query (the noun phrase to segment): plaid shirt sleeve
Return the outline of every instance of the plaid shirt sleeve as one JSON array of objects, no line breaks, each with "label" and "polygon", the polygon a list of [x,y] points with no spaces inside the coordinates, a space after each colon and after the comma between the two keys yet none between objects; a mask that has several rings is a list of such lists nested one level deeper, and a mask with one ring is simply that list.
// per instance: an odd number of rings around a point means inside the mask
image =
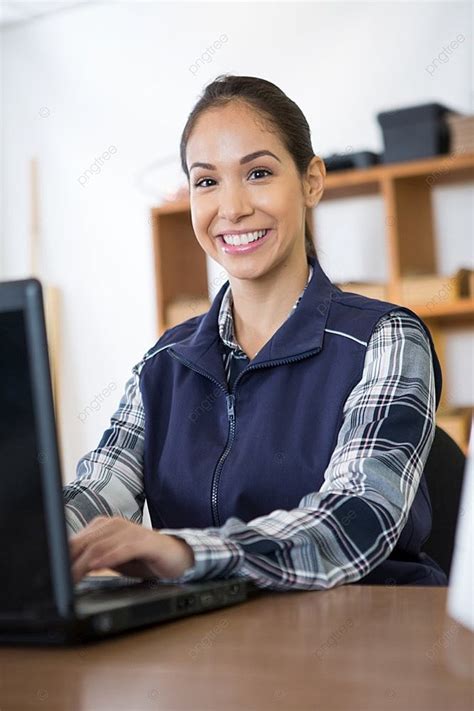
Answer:
[{"label": "plaid shirt sleeve", "polygon": [[406,311],[394,310],[379,320],[368,344],[362,377],[347,398],[337,441],[320,489],[303,497],[296,509],[275,511],[245,523],[237,517],[230,517],[223,526],[203,529],[161,529],[161,531],[184,539],[194,550],[194,565],[178,578],[164,580],[177,583],[233,576],[249,579],[258,587],[279,590],[302,589],[310,590],[325,589],[359,580],[387,558],[393,549],[407,520],[435,434],[435,383],[429,340],[420,323]]},{"label": "plaid shirt sleeve", "polygon": [[143,469],[144,437],[144,413],[139,385],[139,375],[147,355],[132,370],[132,375],[126,383],[124,392],[116,412],[112,415],[109,428],[104,432],[97,448],[84,455],[78,462],[75,481],[63,487],[63,494],[68,535],[77,532],[96,516],[120,516],[138,523],[142,522],[144,499]]}]

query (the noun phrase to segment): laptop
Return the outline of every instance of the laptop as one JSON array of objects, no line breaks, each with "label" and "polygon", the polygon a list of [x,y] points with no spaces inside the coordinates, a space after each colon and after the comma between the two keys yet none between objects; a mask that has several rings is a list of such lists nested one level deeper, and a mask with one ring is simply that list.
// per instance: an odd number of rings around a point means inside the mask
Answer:
[{"label": "laptop", "polygon": [[257,591],[252,583],[238,578],[180,584],[164,584],[159,578],[145,579],[120,576],[88,576],[74,586],[72,577],[62,487],[62,480],[52,392],[41,282],[36,277],[0,283],[0,639],[0,643],[61,645],[74,644],[246,601],[249,591]]}]

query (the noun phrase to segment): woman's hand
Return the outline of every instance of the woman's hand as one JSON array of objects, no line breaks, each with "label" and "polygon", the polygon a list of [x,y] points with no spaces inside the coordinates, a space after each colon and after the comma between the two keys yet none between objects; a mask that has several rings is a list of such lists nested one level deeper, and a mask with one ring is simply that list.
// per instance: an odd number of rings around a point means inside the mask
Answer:
[{"label": "woman's hand", "polygon": [[194,564],[194,556],[192,548],[183,540],[171,535],[162,534],[157,530],[152,530],[117,516],[111,517],[97,516],[85,528],[70,538],[69,543],[74,583],[78,582],[89,571],[101,568],[111,568],[124,575],[135,577],[156,577],[173,578],[181,576],[186,570]]}]

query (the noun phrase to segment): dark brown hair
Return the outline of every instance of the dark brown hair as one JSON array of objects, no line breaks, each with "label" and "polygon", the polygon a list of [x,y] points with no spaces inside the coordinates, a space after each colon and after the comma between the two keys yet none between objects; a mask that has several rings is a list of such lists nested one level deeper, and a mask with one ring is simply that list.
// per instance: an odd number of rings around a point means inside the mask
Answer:
[{"label": "dark brown hair", "polygon": [[[252,108],[275,129],[286,149],[292,156],[299,174],[302,178],[314,154],[309,125],[303,113],[296,103],[286,96],[282,90],[269,81],[257,77],[222,74],[205,87],[204,91],[188,117],[180,142],[180,155],[182,168],[189,182],[189,174],[186,162],[186,147],[191,133],[199,116],[206,110],[224,105],[233,100],[241,100]],[[312,232],[307,217],[305,227],[305,248],[307,256],[316,256]]]}]

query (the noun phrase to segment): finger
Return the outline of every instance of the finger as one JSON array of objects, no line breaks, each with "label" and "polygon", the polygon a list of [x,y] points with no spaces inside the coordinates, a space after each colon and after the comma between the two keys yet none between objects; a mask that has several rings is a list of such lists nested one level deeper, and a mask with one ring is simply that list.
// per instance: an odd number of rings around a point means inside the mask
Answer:
[{"label": "finger", "polygon": [[82,530],[69,539],[69,547],[71,559],[74,560],[95,540],[101,539],[107,535],[116,531],[116,520],[112,518],[100,517],[96,517]]},{"label": "finger", "polygon": [[117,565],[127,562],[136,558],[139,550],[139,546],[123,540],[123,536],[119,535],[107,539],[99,544],[95,544],[90,548],[85,550],[72,566],[72,574],[75,582],[78,582],[86,573],[99,568],[112,568]]},{"label": "finger", "polygon": [[85,547],[74,561],[72,566],[73,576],[80,578],[88,572],[97,568],[110,567],[106,562],[109,551],[122,544],[131,545],[130,554],[133,558],[139,550],[141,555],[145,555],[149,552],[150,544],[148,540],[148,532],[140,526],[125,522],[124,526],[109,527],[106,533],[102,532],[101,539],[92,541]]},{"label": "finger", "polygon": [[77,547],[79,543],[90,535],[92,531],[94,531],[105,526],[113,518],[109,518],[100,516],[93,519],[84,527],[78,532],[72,535],[69,540],[71,547]]},{"label": "finger", "polygon": [[111,545],[111,541],[115,539],[117,535],[122,536],[124,532],[111,528],[100,532],[100,537],[89,538],[88,540],[84,541],[80,548],[78,548],[70,558],[71,566],[74,566],[79,560],[83,563],[91,560],[101,553],[108,549]]},{"label": "finger", "polygon": [[101,566],[95,564],[95,560],[104,555],[110,547],[116,545],[118,541],[122,540],[124,535],[123,531],[117,531],[116,528],[110,527],[107,531],[100,530],[100,538],[89,538],[85,541],[83,546],[76,553],[75,557],[71,560],[73,575],[81,574],[81,578],[87,572]]}]

